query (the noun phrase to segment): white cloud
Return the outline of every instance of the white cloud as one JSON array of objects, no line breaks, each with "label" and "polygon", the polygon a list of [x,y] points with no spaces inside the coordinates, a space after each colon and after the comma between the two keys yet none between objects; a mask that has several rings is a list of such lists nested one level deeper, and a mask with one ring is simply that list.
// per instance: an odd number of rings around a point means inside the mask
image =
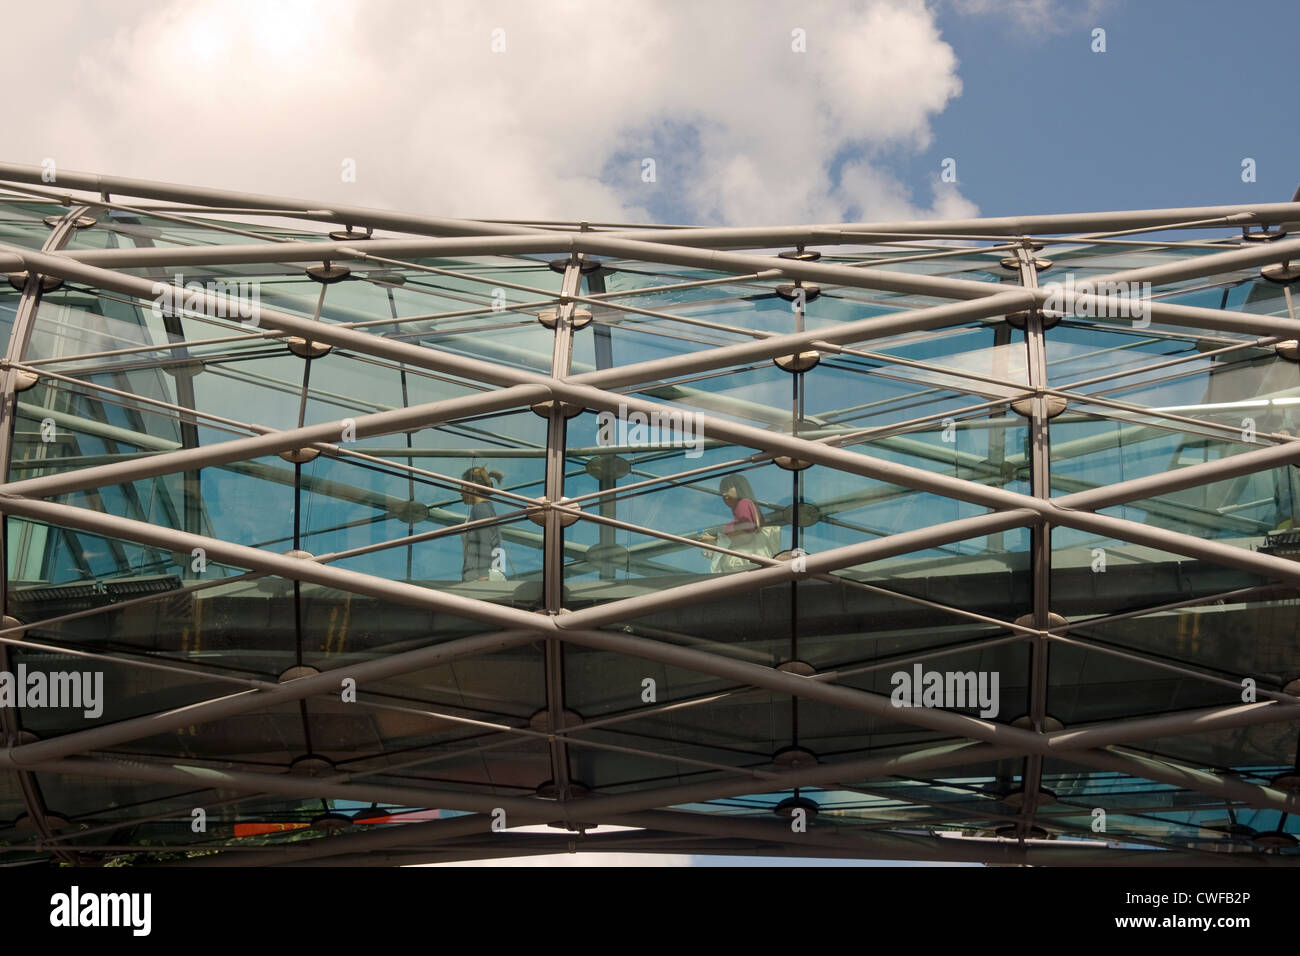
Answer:
[{"label": "white cloud", "polygon": [[[25,5],[10,12],[10,36],[29,39],[9,47],[4,68],[9,87],[32,89],[32,107],[12,129],[7,158],[35,163],[52,156],[62,167],[457,216],[643,220],[670,218],[739,223],[838,221],[854,211],[867,216],[970,215],[975,209],[952,187],[907,188],[887,171],[888,157],[929,147],[931,119],[960,94],[956,57],[939,35],[933,12],[918,0],[696,4],[679,0],[549,0],[545,3],[249,0],[137,0],[115,4]],[[657,182],[641,182],[641,159],[656,159]],[[357,183],[341,182],[341,162],[356,159]],[[791,32],[806,30],[807,53],[793,52]],[[505,52],[491,52],[493,29],[504,29]]]}]

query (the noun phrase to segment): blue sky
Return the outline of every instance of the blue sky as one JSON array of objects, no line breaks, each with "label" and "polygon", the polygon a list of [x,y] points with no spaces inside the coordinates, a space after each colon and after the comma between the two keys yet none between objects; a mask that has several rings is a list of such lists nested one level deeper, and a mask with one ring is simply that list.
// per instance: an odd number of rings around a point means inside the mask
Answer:
[{"label": "blue sky", "polygon": [[[1110,3],[1091,13],[1086,3],[1061,3],[1057,29],[995,14],[968,14],[952,3],[935,7],[942,38],[955,50],[963,93],[933,119],[934,144],[919,154],[897,158],[902,179],[916,183],[937,168],[944,157],[956,157],[961,191],[987,216],[1289,200],[1300,181],[1300,129],[1288,107],[1295,81],[1295,38],[1300,8],[1287,0],[1259,0],[1248,4],[1195,0],[1146,0]],[[1242,158],[1257,160],[1257,182],[1241,182]],[[1092,27],[1106,29],[1106,53],[1091,52]]]}]

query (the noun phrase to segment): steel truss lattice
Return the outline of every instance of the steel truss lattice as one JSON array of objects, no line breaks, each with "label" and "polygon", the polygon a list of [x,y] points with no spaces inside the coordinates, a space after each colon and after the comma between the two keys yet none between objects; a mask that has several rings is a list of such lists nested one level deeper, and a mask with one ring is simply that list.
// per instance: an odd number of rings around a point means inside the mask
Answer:
[{"label": "steel truss lattice", "polygon": [[[1089,865],[1289,865],[1299,860],[1297,605],[1300,567],[1287,553],[1298,501],[1300,328],[1292,303],[1300,202],[937,222],[725,229],[453,220],[77,173],[0,163],[0,260],[11,275],[0,453],[6,557],[0,671],[77,661],[106,675],[106,717],[2,707],[0,820],[7,859],[100,863],[118,856],[209,864],[392,863],[493,858],[569,849]],[[890,674],[944,666],[1003,675],[999,714],[983,718],[966,706],[896,707]],[[787,545],[779,555],[700,536],[726,477],[749,475],[756,505]],[[692,421],[698,456],[667,430],[622,444],[590,439],[598,414]],[[513,565],[471,570],[468,536],[484,531]],[[814,812],[803,829],[775,810],[802,798]],[[726,555],[749,570],[704,572],[705,555]],[[184,302],[159,308],[159,288],[186,286]],[[238,312],[247,287],[259,292],[255,323]],[[195,808],[211,812],[211,832],[189,826]],[[1140,313],[1115,315],[1117,288]],[[365,827],[365,804],[388,823]]]}]

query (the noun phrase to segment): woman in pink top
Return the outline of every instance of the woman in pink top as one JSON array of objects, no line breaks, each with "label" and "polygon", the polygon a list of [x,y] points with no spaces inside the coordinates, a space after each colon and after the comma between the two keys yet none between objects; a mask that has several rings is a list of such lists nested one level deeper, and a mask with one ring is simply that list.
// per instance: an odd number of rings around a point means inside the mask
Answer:
[{"label": "woman in pink top", "polygon": [[[722,528],[721,533],[732,539],[735,550],[748,550],[747,544],[752,540],[752,536],[762,528],[761,515],[754,500],[754,493],[747,479],[740,475],[729,475],[722,478],[719,489],[724,503],[733,512],[733,520]],[[714,543],[717,539],[716,535],[705,532],[699,538],[706,543]]]}]

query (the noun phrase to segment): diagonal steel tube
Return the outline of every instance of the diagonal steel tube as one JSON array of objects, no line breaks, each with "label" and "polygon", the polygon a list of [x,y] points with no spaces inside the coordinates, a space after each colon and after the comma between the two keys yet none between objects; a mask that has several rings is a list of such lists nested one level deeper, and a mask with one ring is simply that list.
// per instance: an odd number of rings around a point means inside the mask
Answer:
[{"label": "diagonal steel tube", "polygon": [[1079,730],[1043,734],[945,711],[893,707],[888,698],[855,689],[825,684],[778,670],[693,649],[659,643],[623,633],[561,630],[562,639],[585,646],[642,658],[851,709],[945,733],[1013,748],[1019,753],[1054,757],[1186,788],[1217,794],[1255,806],[1271,807],[1292,813],[1300,812],[1300,796],[1229,779],[1157,759],[1084,748],[1109,746],[1117,740],[1256,724],[1300,718],[1300,705],[1260,704],[1247,711],[1237,707],[1106,724]]},{"label": "diagonal steel tube", "polygon": [[[485,380],[495,380],[497,384],[539,384],[555,389],[556,381],[533,373],[502,369],[488,363],[462,359],[445,356],[441,359],[429,357],[440,355],[432,350],[398,343],[386,343],[374,336],[331,328],[328,324],[315,323],[295,317],[273,314],[269,316],[271,322],[285,325],[291,331],[301,332],[307,336],[327,341],[336,336],[336,343],[365,350],[369,345],[388,346],[380,351],[397,350],[397,354],[390,356],[426,367],[433,367],[443,370],[459,369],[464,372],[483,376]],[[929,310],[921,310],[906,317],[909,324],[914,326],[919,322],[937,321],[941,323],[947,321],[954,306],[947,306]],[[81,273],[84,281],[93,282],[118,281],[117,275],[108,270],[95,269],[88,267],[75,266],[69,271]],[[610,401],[611,395],[589,388],[581,395],[592,407],[614,409],[618,406]],[[868,325],[878,326],[882,320],[868,320],[864,323],[849,323],[842,328],[829,333],[823,332],[820,338],[852,337],[857,331],[853,326]],[[77,487],[67,483],[77,480],[71,476],[79,473],[71,473],[65,476],[31,479],[28,488],[39,482],[50,482],[43,487],[70,488]],[[734,439],[758,448],[771,449],[765,441],[756,439],[772,433],[754,429],[749,431],[750,439],[738,438]],[[153,286],[145,280],[129,277],[120,277],[122,281],[136,293],[146,294]],[[277,440],[273,435],[258,439],[247,439],[242,441],[265,443],[267,452],[293,447],[291,443],[276,447]],[[575,389],[581,384],[591,381],[604,373],[598,372],[572,378],[567,384],[567,388]],[[393,415],[393,421],[406,421],[413,411],[405,409],[383,414]],[[1007,293],[1008,299],[1014,299],[1015,303],[1023,304],[1022,296],[1032,295],[1032,290],[1022,290],[1018,293]],[[706,420],[705,424],[710,425],[715,433],[725,433],[721,422]],[[361,416],[358,420],[359,426],[372,427],[372,416]],[[762,347],[770,345],[773,339],[741,346],[737,348]],[[214,445],[206,449],[193,449],[195,458],[199,461]],[[930,474],[919,469],[911,469],[915,477],[922,478]],[[100,473],[113,474],[112,469],[127,466],[119,465],[104,466],[105,471]],[[991,296],[976,305],[986,306],[1000,296]],[[136,464],[142,475],[149,473],[144,462]],[[1009,503],[1010,493],[1002,493],[1001,500]],[[300,434],[290,430],[278,434],[285,436]],[[896,472],[909,471],[903,466],[893,466]],[[800,337],[796,336],[778,336],[777,341]],[[11,485],[6,491],[25,493]],[[980,503],[990,503],[993,499],[985,495]],[[61,263],[43,263],[59,269]],[[957,479],[950,479],[948,487],[952,488]],[[730,426],[733,434],[742,426]],[[619,401],[626,401],[630,406],[635,400],[628,398]],[[163,474],[167,471],[155,471],[151,474]],[[783,343],[782,348],[790,347],[790,343]],[[314,426],[323,430],[329,426]],[[171,460],[160,463],[165,467]],[[936,318],[936,313],[945,313]],[[58,492],[50,491],[44,493],[53,494]],[[652,408],[643,404],[641,408]],[[295,439],[295,443],[306,444]],[[991,504],[995,508],[1001,505]],[[510,407],[507,400],[505,407]]]},{"label": "diagonal steel tube", "polygon": [[[54,181],[61,187],[93,192],[102,195],[114,193],[180,203],[190,203],[221,207],[247,207],[270,210],[283,210],[286,215],[305,213],[307,218],[402,231],[488,235],[517,234],[535,231],[521,226],[505,226],[478,221],[398,214],[389,211],[299,199],[97,174],[60,168]],[[48,169],[19,164],[1,163],[0,179],[33,184],[47,184],[51,182]]]},{"label": "diagonal steel tube", "polygon": [[[1130,740],[1177,733],[1193,733],[1261,723],[1300,719],[1300,706],[1268,702],[1104,724],[1094,727],[1043,734],[939,709],[895,707],[887,697],[862,690],[813,680],[768,667],[691,648],[667,644],[619,632],[582,630],[560,627],[560,638],[571,643],[685,668],[702,673],[858,711],[942,733],[1015,747],[1023,752],[1049,756]],[[1300,794],[1293,799],[1300,808]]]},{"label": "diagonal steel tube", "polygon": [[[1119,230],[1141,227],[1174,228],[1190,223],[1203,226],[1207,220],[1223,220],[1225,225],[1266,224],[1300,221],[1300,203],[1285,202],[1041,215],[895,222],[844,223],[770,227],[704,227],[629,229],[608,233],[623,238],[654,241],[670,237],[674,243],[707,246],[765,246],[801,243],[806,245],[851,242],[904,235],[925,236],[932,234],[1022,236],[1027,234]],[[311,218],[418,233],[470,231],[520,234],[529,231],[525,225],[395,214],[385,210],[340,205],[324,201],[298,199],[60,169],[57,182],[60,186],[102,194],[112,193],[173,202],[222,207],[276,210],[313,214]],[[48,169],[38,166],[0,162],[0,180],[48,185]]]},{"label": "diagonal steel tube", "polygon": [[[1085,746],[1095,740],[1112,742],[1111,729],[1095,728],[1067,734],[1059,745],[1029,732],[939,711],[902,711],[892,707],[887,700],[850,689],[822,684],[743,662],[621,634],[574,630],[589,623],[581,616],[590,613],[585,611],[556,618],[513,611],[531,630],[517,638],[520,644],[536,638],[531,629],[541,629],[558,623],[559,637],[589,646],[602,646],[664,662],[678,664],[751,684],[808,696],[847,706],[860,705],[871,712],[949,733],[1001,742],[1001,738],[1011,734],[1010,745],[1032,752],[1064,751],[1075,745]],[[1170,733],[1182,726],[1207,729],[1246,725],[1267,720],[1288,719],[1286,713],[1280,716],[1275,704],[1258,704],[1218,714],[1211,720],[1205,715],[1178,715],[1125,724],[1121,732],[1127,736],[1139,738],[1157,733]],[[97,746],[106,746],[139,736],[136,729],[149,728],[160,730],[157,717],[140,719],[141,723],[126,730],[127,722],[25,746],[38,749],[32,759],[38,760],[54,748],[73,748],[63,752],[71,753]],[[171,718],[180,726],[202,722],[209,706],[222,713],[233,706],[239,711],[256,709],[266,702],[266,691],[251,691],[183,709]],[[332,673],[293,682],[277,693],[293,700],[319,692],[315,684],[331,685],[338,677]],[[965,520],[959,533],[965,536],[974,522],[1024,520],[1024,514],[1000,514]],[[410,666],[403,660],[390,658],[361,665],[351,669],[348,676],[356,675],[358,668],[397,667],[396,673]],[[887,540],[852,546],[856,551],[872,547],[884,552]],[[916,549],[915,541],[889,542],[890,546],[906,551]],[[826,555],[814,555],[807,560],[821,564],[831,564]],[[79,510],[41,502],[24,502],[62,510]],[[782,568],[771,568],[754,574],[786,571]],[[438,653],[438,648],[412,653]],[[293,559],[283,559],[298,564],[311,564]],[[0,759],[0,766],[6,765],[6,759]]]},{"label": "diagonal steel tube", "polygon": [[[926,277],[872,270],[872,282],[863,281],[866,271],[845,266],[823,265],[786,260],[778,268],[789,277],[828,280],[855,286],[870,285],[968,299],[989,298],[1007,293],[992,293],[987,283]],[[606,251],[630,254],[634,249],[653,258],[665,259],[674,256],[683,264],[720,268],[730,268],[743,273],[752,271],[756,267],[772,267],[773,259],[754,256],[729,256],[719,253],[703,253],[685,247],[674,251],[652,243],[631,243],[621,240],[584,235],[562,236],[551,246],[558,251]],[[1098,279],[1140,281],[1167,281],[1229,268],[1236,268],[1284,259],[1294,253],[1293,245],[1300,249],[1299,240],[1271,244],[1266,248],[1241,250],[1199,257],[1191,263],[1182,262],[1116,273]],[[1297,335],[1300,323],[1260,316],[1236,317],[1223,312],[1152,303],[1152,315],[1191,320],[1194,316],[1211,327]],[[98,270],[98,284],[137,295],[152,295],[152,285],[140,279],[122,276],[109,270]],[[42,261],[39,255],[12,247],[0,247],[24,263],[30,261],[51,274],[74,278],[79,264]],[[769,348],[766,357],[798,350],[798,345],[786,336],[778,336],[751,345],[774,346],[780,342],[780,349]],[[700,368],[701,357],[688,355],[651,363],[641,363],[643,375],[646,366],[661,366],[666,362],[683,368]],[[258,257],[282,250],[285,244],[275,244],[273,248],[255,247],[237,252],[227,246],[213,252]],[[708,360],[714,367],[739,360],[730,353],[744,345],[710,350]],[[591,382],[599,381],[598,376],[614,373],[624,382],[639,366],[629,366],[589,375]],[[520,241],[498,238],[483,241],[483,250],[511,251],[514,247],[499,244]],[[964,313],[972,317],[1016,310],[1021,306],[1009,303],[992,311]],[[272,318],[289,328],[283,319],[301,323],[300,319],[271,313]],[[315,244],[338,253],[344,250],[336,244]],[[1048,292],[1040,290],[1034,295],[1039,304],[1047,299]],[[96,282],[94,274],[81,272],[81,281]],[[845,333],[847,326],[834,330],[833,341]],[[1080,300],[1105,301],[1097,296],[1078,296]],[[875,328],[888,328],[887,322],[873,321]],[[385,342],[387,350],[405,343]],[[360,343],[347,343],[363,351],[367,349]],[[67,263],[67,256],[50,257]],[[530,237],[523,242],[541,241]],[[530,247],[522,251],[540,251]],[[465,248],[479,251],[477,246]]]},{"label": "diagonal steel tube", "polygon": [[[1029,510],[1057,524],[1089,530],[1293,582],[1300,582],[1300,566],[1286,559],[1250,551],[1135,522],[1070,509],[1055,500],[1037,498],[878,459],[847,450],[698,415],[711,436],[809,460],[856,474],[994,508]],[[1268,464],[1300,459],[1300,442],[1293,442],[1111,487],[1110,494],[1145,494],[1161,488],[1186,487],[1218,475],[1242,474]],[[653,412],[662,408],[657,404],[551,379],[547,381],[554,396],[586,406],[613,409],[619,405]],[[0,502],[16,513],[36,505],[12,496],[15,489],[50,494],[78,488],[77,472],[0,487]],[[771,581],[750,575],[768,575],[775,581],[788,579],[789,569],[768,569],[749,573],[740,582],[712,581],[659,594],[659,600],[678,600],[688,595],[707,596],[712,588],[747,590]],[[579,616],[616,615],[599,620],[604,624],[637,605],[622,602],[579,612]],[[100,466],[99,475],[112,475],[123,463]],[[66,517],[91,520],[73,508]],[[132,537],[129,524],[119,528],[122,537]],[[169,453],[173,456],[198,455],[197,450]],[[140,473],[148,462],[130,463]],[[270,441],[272,435],[264,439],[244,439],[239,441]]]},{"label": "diagonal steel tube", "polygon": [[[525,798],[466,791],[448,791],[420,787],[353,783],[343,780],[303,775],[219,770],[211,767],[178,763],[171,766],[124,758],[67,757],[48,761],[40,766],[42,772],[132,781],[155,782],[222,791],[262,792],[300,799],[342,799],[407,806],[462,810],[486,814],[499,807],[525,818],[547,817],[546,808],[555,804],[535,798]],[[557,807],[548,814],[554,820],[559,814]],[[490,817],[484,817],[484,828],[490,824]]]},{"label": "diagonal steel tube", "polygon": [[[1294,582],[1300,582],[1300,567],[1288,560],[1129,521],[1067,509],[1054,502],[888,462],[814,442],[705,418],[704,425],[717,436],[829,465],[843,470],[996,508],[1027,509],[1058,524],[1089,530]],[[1180,482],[1206,480],[1208,475],[1241,473],[1263,461],[1293,460],[1300,455],[1300,443],[1290,443],[1187,469],[1192,474],[1181,476],[1176,472],[1137,481],[1127,488],[1175,487]],[[660,593],[655,600],[675,603],[706,599],[710,594],[751,589],[791,577],[789,569],[771,568],[749,573],[737,581],[710,581]],[[631,408],[658,410],[659,405],[550,380],[553,394],[582,404],[613,408],[612,397]],[[581,612],[570,618],[569,626],[579,626],[580,619],[594,626],[631,615],[646,598],[633,598]],[[63,516],[75,526],[75,521],[119,522],[115,535],[131,538],[141,532],[126,521],[70,508]],[[11,486],[4,488],[0,500],[13,513],[23,513],[23,509],[67,507],[14,498]],[[60,479],[31,479],[38,494],[75,486],[75,473]],[[205,539],[187,546],[231,547]],[[464,610],[483,611],[475,602],[465,601]],[[154,537],[172,532],[147,526]],[[236,560],[230,562],[241,566],[259,567]],[[111,471],[121,463],[100,467]],[[265,556],[260,551],[243,558]],[[332,569],[344,578],[350,573]],[[335,586],[350,587],[340,579]],[[289,565],[276,574],[292,570]]]},{"label": "diagonal steel tube", "polygon": [[307,582],[432,610],[437,610],[506,627],[546,631],[552,626],[544,616],[415,585],[220,540],[87,509],[38,500],[0,496],[0,512],[38,519],[58,526],[75,528],[149,545],[162,549],[190,552],[197,548],[205,550],[207,560],[274,574],[292,580]]},{"label": "diagonal steel tube", "polygon": [[[471,377],[483,382],[500,386],[537,383],[539,377],[535,374],[487,362],[466,358],[329,323],[293,315],[263,306],[258,311],[258,326],[261,331],[276,330],[355,350],[361,353],[412,365],[419,368]],[[149,302],[157,302],[165,284],[107,269],[84,265],[62,256],[28,251],[17,247],[0,245],[0,253],[16,253],[26,268],[120,293]],[[198,301],[210,315],[230,315],[228,297],[204,291],[194,293]],[[188,292],[185,297],[187,305],[191,298]]]},{"label": "diagonal steel tube", "polygon": [[[541,635],[529,629],[476,635],[332,669],[315,675],[299,678],[271,687],[245,691],[162,712],[129,719],[6,749],[0,752],[0,768],[27,768],[90,750],[106,748],[179,728],[249,712],[323,693],[338,693],[342,677],[352,677],[360,688],[364,683],[440,665],[469,657],[487,655],[536,641]],[[542,623],[547,619],[537,614],[536,619]]]},{"label": "diagonal steel tube", "polygon": [[[392,352],[396,349],[397,354],[387,356],[411,361],[423,367],[433,367],[442,370],[458,369],[463,372],[479,375],[488,381],[495,380],[497,384],[517,384],[528,382],[540,383],[547,381],[544,377],[530,373],[507,370],[481,362],[445,356],[432,358],[440,353],[401,343],[389,342],[349,330],[333,329],[328,326],[288,316],[273,314],[269,317],[272,322],[293,330],[328,341],[333,335],[346,340],[338,343],[368,351]],[[111,282],[126,283],[134,294],[144,294],[152,289],[152,285],[143,280],[132,277],[119,277],[112,271],[74,265],[70,267],[62,266],[65,272],[81,272],[84,281],[107,283]],[[908,324],[914,326],[919,322],[947,322],[952,313],[935,316],[941,310],[954,307],[938,307],[934,310],[924,310],[902,317]],[[790,336],[779,336],[775,338],[714,351],[719,352],[757,347],[767,351],[774,341],[791,338]],[[820,335],[822,339],[842,337],[852,338],[858,332],[853,327],[860,323],[849,323],[845,327]],[[570,384],[591,381],[605,373],[598,372],[573,378]],[[977,304],[986,307],[1000,296],[989,296]],[[56,272],[61,266],[59,262],[39,264]],[[866,323],[878,329],[888,319]],[[1035,295],[1034,290],[1021,290],[1022,294]],[[606,401],[595,407],[610,407]],[[620,373],[627,373],[629,369],[618,369]],[[1000,304],[996,308],[1005,310],[1004,306]],[[1236,256],[1237,252],[1224,254]],[[140,288],[149,285],[150,290]],[[1217,258],[1208,255],[1205,259]],[[756,447],[767,447],[759,443]],[[1006,293],[1009,297],[1015,293]],[[1144,270],[1148,275],[1151,270]]]},{"label": "diagonal steel tube", "polygon": [[[540,233],[525,237],[509,236],[486,239],[398,240],[373,240],[360,249],[355,242],[295,242],[231,246],[98,250],[57,253],[57,257],[92,266],[202,265],[379,258],[381,253],[414,257],[553,252],[600,254],[750,275],[757,272],[834,285],[969,300],[1000,294],[997,284],[847,265],[786,260],[752,254],[712,252],[662,242],[632,241],[587,233],[574,235]],[[1254,267],[1300,255],[1300,240],[1284,240],[1257,247],[1231,250],[1154,266],[1129,269],[1090,278],[1092,282],[1110,281],[1168,283]],[[1290,319],[1155,302],[1146,303],[1155,319],[1202,328],[1260,333],[1265,331],[1295,336],[1300,324]],[[1105,305],[1106,297],[1074,293],[1067,295],[1071,307],[1077,302]],[[1046,302],[1051,292],[1039,289],[1035,296],[1039,304]],[[22,256],[21,249],[0,247],[9,257]]]},{"label": "diagonal steel tube", "polygon": [[[343,424],[342,420],[295,428],[267,431],[260,435],[128,459],[107,465],[96,466],[0,484],[4,494],[48,497],[215,465],[246,461],[308,446],[327,452],[343,452]],[[512,409],[548,398],[551,390],[544,384],[519,386],[354,417],[352,432],[357,439],[422,429],[472,416]]]}]

